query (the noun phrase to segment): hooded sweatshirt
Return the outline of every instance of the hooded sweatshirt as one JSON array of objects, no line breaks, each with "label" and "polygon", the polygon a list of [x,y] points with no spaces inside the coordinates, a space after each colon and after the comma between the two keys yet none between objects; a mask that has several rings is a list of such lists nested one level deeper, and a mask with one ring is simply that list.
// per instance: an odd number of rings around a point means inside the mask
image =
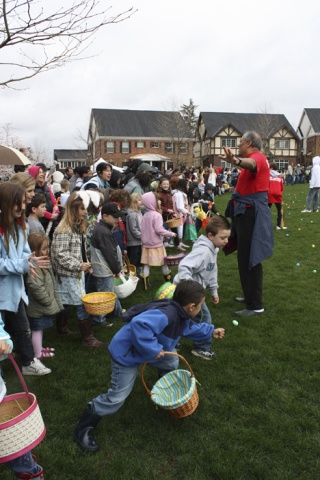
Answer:
[{"label": "hooded sweatshirt", "polygon": [[156,362],[155,357],[159,354],[161,350],[168,351],[173,351],[181,336],[197,341],[210,341],[215,326],[204,323],[197,323],[190,319],[188,315],[181,305],[175,300],[164,300],[150,303],[133,307],[125,314],[125,321],[129,322],[117,332],[111,341],[109,347],[109,352],[114,361],[122,365],[130,367],[139,365],[147,361],[151,363]]},{"label": "hooded sweatshirt", "polygon": [[178,272],[174,279],[173,283],[177,285],[182,279],[198,281],[204,288],[208,288],[211,292],[211,296],[217,295],[218,284],[217,279],[218,270],[217,265],[217,255],[219,250],[205,235],[201,235],[195,242],[191,252],[179,263]]},{"label": "hooded sweatshirt", "polygon": [[163,224],[163,220],[162,215],[158,212],[157,207],[157,201],[155,196],[153,192],[149,192],[144,194],[143,193],[141,200],[147,211],[142,217],[141,226],[141,238],[143,247],[148,248],[157,248],[163,246],[163,237],[172,237],[176,235],[168,230],[164,229]]},{"label": "hooded sweatshirt", "polygon": [[319,188],[320,186],[320,158],[319,156],[315,156],[313,159],[313,167],[312,169],[310,183],[309,181],[310,188]]},{"label": "hooded sweatshirt", "polygon": [[268,193],[268,202],[269,204],[278,203],[282,203],[282,193],[284,189],[283,182],[283,180],[281,174],[275,170],[270,169],[270,181]]}]

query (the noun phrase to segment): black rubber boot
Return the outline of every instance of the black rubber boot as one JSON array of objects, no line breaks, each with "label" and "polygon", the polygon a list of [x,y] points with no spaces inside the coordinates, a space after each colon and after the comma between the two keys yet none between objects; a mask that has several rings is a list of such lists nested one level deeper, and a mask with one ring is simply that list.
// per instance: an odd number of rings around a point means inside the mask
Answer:
[{"label": "black rubber boot", "polygon": [[92,431],[97,425],[102,418],[94,412],[94,408],[92,404],[93,403],[89,403],[84,411],[74,432],[74,441],[76,442],[80,449],[86,452],[97,452],[100,448],[100,447],[95,440],[92,435]]},{"label": "black rubber boot", "polygon": [[165,282],[171,282],[171,284],[173,280],[172,275],[170,269],[169,271],[165,276],[164,274],[164,278]]}]

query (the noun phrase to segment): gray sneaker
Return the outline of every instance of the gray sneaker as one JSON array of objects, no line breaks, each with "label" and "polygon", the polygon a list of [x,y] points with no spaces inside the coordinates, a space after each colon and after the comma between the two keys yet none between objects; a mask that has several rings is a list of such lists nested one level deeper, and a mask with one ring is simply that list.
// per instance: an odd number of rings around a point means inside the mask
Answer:
[{"label": "gray sneaker", "polygon": [[43,365],[39,359],[36,358],[35,357],[29,366],[23,366],[22,369],[22,373],[23,375],[36,376],[41,376],[46,375],[51,373],[51,370]]},{"label": "gray sneaker", "polygon": [[192,350],[191,353],[195,356],[199,357],[205,360],[211,360],[217,355],[213,352],[201,350]]}]

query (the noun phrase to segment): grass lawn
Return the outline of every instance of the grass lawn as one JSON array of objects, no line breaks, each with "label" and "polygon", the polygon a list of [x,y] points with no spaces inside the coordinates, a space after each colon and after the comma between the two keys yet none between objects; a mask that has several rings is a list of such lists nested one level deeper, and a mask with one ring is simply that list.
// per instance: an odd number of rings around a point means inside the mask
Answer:
[{"label": "grass lawn", "polygon": [[[292,480],[320,479],[320,423],[319,394],[320,366],[319,343],[320,328],[319,315],[320,300],[318,291],[320,270],[319,258],[320,244],[320,213],[302,214],[308,189],[306,184],[287,187],[284,194],[286,230],[274,231],[275,241],[274,256],[264,262],[264,295],[265,313],[254,317],[238,318],[239,326],[233,326],[234,311],[241,308],[233,299],[241,293],[235,253],[227,257],[221,252],[218,259],[220,304],[214,306],[209,303],[214,325],[226,328],[225,339],[213,343],[218,358],[208,363],[191,355],[191,343],[183,338],[181,353],[190,363],[199,383],[200,404],[194,414],[184,419],[173,419],[164,411],[155,409],[138,377],[133,391],[123,408],[114,416],[104,418],[96,430],[96,437],[102,448],[95,456],[82,453],[71,440],[77,419],[90,399],[108,388],[110,376],[110,360],[105,349],[82,348],[79,333],[67,338],[56,337],[54,329],[46,331],[44,345],[57,348],[55,357],[44,362],[54,373],[42,378],[26,377],[29,390],[36,394],[47,429],[47,437],[34,451],[45,470],[45,478],[49,480],[137,480]],[[124,308],[148,301],[163,281],[160,269],[152,268],[150,280],[153,287],[145,293],[140,282],[135,293],[122,302]],[[21,390],[17,377],[6,360],[4,367],[9,394]],[[99,339],[109,340],[122,324],[118,319],[112,328],[97,327],[94,332]],[[218,210],[223,213],[231,194],[215,198]],[[145,377],[150,388],[156,380],[154,372],[147,368]],[[0,466],[0,480],[13,479],[11,472]],[[272,207],[274,230],[276,223],[276,210]],[[77,331],[74,317],[69,323]]]}]

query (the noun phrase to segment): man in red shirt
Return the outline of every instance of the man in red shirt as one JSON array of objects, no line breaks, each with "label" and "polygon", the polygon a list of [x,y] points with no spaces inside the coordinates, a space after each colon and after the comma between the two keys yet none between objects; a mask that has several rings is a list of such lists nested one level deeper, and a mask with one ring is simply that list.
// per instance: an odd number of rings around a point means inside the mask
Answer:
[{"label": "man in red shirt", "polygon": [[230,148],[224,147],[225,154],[220,157],[242,169],[233,195],[234,203],[233,233],[236,237],[237,245],[238,266],[244,297],[236,297],[236,301],[246,303],[246,308],[235,313],[242,316],[250,316],[264,312],[262,301],[262,288],[263,274],[261,261],[272,255],[273,241],[272,221],[270,210],[268,206],[268,194],[270,170],[268,160],[261,151],[262,141],[257,132],[249,131],[244,133],[239,143],[238,148],[239,156],[233,154]]}]

